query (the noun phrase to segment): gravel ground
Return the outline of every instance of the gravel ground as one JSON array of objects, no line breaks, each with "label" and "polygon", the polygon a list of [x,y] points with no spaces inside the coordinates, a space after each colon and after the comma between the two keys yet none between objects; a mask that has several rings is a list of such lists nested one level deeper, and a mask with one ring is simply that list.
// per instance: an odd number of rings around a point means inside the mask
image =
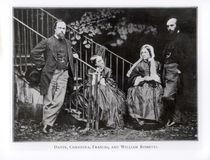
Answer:
[{"label": "gravel ground", "polygon": [[14,132],[13,134],[15,142],[20,141],[18,142],[32,141],[30,142],[37,141],[55,141],[53,142],[63,141],[67,142],[68,141],[151,141],[184,140],[197,140],[197,114],[194,112],[186,111],[182,114],[184,115],[185,123],[181,124],[170,127],[163,126],[145,125],[141,127],[136,128],[130,125],[126,125],[124,129],[109,129],[102,127],[100,127],[99,131],[92,130],[85,131],[84,128],[85,124],[78,121],[69,114],[63,112],[56,122],[53,133],[45,134],[42,131],[42,126],[38,120],[32,120],[28,117],[22,118],[24,117],[18,119],[14,121]]}]

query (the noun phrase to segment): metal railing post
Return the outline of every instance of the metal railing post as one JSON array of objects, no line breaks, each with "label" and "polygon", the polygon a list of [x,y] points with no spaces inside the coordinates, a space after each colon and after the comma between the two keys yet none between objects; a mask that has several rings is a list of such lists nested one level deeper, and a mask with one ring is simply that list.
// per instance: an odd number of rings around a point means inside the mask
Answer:
[{"label": "metal railing post", "polygon": [[116,59],[116,82],[118,82],[118,56]]},{"label": "metal railing post", "polygon": [[125,68],[124,59],[122,62],[122,90],[124,90],[124,80],[125,76],[124,78],[125,74]]},{"label": "metal railing post", "polygon": [[98,96],[98,82],[100,74],[97,73],[96,76],[95,91],[95,96],[96,98],[95,103],[96,115],[95,126],[97,132],[99,129],[99,111]]},{"label": "metal railing post", "polygon": [[23,54],[25,56],[23,57],[25,61],[25,66],[24,70],[26,74],[27,68],[27,41],[26,37],[27,39],[26,34],[26,29],[27,28],[23,27],[23,43],[24,47],[23,45],[24,49],[24,53],[21,54],[21,59]]},{"label": "metal railing post", "polygon": [[[92,115],[91,115],[92,101],[92,86],[91,84],[89,88],[88,86],[88,96],[87,94],[88,99],[88,103],[87,114],[87,123],[86,127],[89,128],[90,128],[91,119]],[[88,74],[88,82],[92,82],[92,77],[93,79],[92,75]]]},{"label": "metal railing post", "polygon": [[[75,76],[76,80],[76,97],[78,97],[78,61],[76,58],[76,66],[75,70],[76,74],[75,72],[76,78]],[[76,99],[76,111],[78,111],[78,102]]]}]

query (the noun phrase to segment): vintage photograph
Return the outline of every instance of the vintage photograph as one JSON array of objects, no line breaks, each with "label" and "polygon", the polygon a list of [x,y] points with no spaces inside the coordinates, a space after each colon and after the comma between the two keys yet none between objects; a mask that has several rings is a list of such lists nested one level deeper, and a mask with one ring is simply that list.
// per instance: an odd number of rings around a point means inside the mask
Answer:
[{"label": "vintage photograph", "polygon": [[13,7],[12,11],[13,47],[13,129],[13,142],[59,142],[86,141],[97,142],[104,141],[112,142],[119,141],[123,142],[162,141],[198,141],[198,126],[197,79],[197,7],[161,8],[87,8]]}]

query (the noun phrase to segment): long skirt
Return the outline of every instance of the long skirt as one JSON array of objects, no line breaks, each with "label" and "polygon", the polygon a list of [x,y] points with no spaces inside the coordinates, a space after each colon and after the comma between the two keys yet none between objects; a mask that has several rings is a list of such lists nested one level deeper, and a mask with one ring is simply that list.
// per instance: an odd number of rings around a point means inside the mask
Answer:
[{"label": "long skirt", "polygon": [[162,86],[159,84],[158,83],[154,86],[148,83],[145,83],[141,85],[143,86],[138,86],[132,87],[128,89],[127,101],[128,105],[128,109],[129,115],[133,118],[137,118],[147,120],[154,120],[160,122],[161,122],[161,120],[163,109],[162,97],[163,91]]},{"label": "long skirt", "polygon": [[108,84],[107,83],[105,87],[104,85],[99,85],[98,88],[98,96],[97,100],[100,110],[100,120],[104,122],[107,127],[111,127],[114,128],[119,127],[123,127],[124,123],[123,116],[125,113],[125,108],[126,106],[125,101],[125,97],[123,93],[119,90],[116,88],[115,88]]}]

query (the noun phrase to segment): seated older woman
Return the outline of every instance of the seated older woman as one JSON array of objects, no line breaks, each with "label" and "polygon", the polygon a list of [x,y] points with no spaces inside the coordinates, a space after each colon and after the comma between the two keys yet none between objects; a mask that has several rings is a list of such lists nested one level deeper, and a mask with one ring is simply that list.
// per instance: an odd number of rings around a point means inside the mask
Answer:
[{"label": "seated older woman", "polygon": [[140,125],[143,125],[146,120],[150,120],[158,122],[162,121],[161,120],[161,116],[163,107],[162,100],[163,89],[162,88],[160,78],[157,72],[160,67],[159,68],[159,63],[154,60],[155,54],[154,55],[154,50],[152,46],[146,44],[141,47],[139,60],[135,63],[127,73],[129,86],[127,98],[128,108],[129,115],[133,118],[137,120],[137,123],[138,121]]}]

